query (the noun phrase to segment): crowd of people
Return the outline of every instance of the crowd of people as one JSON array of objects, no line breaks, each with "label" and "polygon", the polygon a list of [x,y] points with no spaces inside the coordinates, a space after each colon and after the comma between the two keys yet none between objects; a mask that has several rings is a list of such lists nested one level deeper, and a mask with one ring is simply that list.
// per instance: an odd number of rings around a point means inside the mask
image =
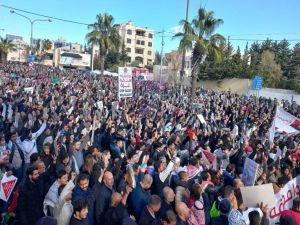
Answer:
[{"label": "crowd of people", "polygon": [[[87,72],[35,65],[31,68],[27,64],[13,63],[0,64],[1,93],[0,102],[0,178],[13,175],[19,179],[7,203],[0,199],[0,208],[2,215],[2,224],[27,225],[46,224],[69,225],[239,225],[269,225],[269,209],[262,198],[256,209],[248,209],[243,202],[240,188],[245,186],[242,179],[245,158],[253,159],[259,166],[255,185],[272,183],[276,194],[288,182],[300,174],[298,145],[299,139],[297,135],[277,138],[273,143],[269,139],[269,132],[276,108],[280,104],[286,111],[300,118],[300,108],[297,104],[279,100],[242,96],[229,92],[217,92],[199,89],[195,99],[190,100],[189,89],[185,89],[181,96],[179,88],[166,85],[162,88],[157,82],[133,80],[133,98],[118,99],[118,79],[106,76],[94,76]],[[280,224],[300,224],[300,196],[293,200],[293,209],[283,211],[280,220]],[[217,164],[211,164],[204,160],[203,151],[211,152],[216,156]],[[277,160],[270,156],[279,149],[283,152]]]}]

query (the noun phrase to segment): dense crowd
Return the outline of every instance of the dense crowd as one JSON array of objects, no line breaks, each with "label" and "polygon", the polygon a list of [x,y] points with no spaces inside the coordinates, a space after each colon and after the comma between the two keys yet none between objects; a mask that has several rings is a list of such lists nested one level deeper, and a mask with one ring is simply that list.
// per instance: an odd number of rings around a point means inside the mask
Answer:
[{"label": "dense crowd", "polygon": [[[255,185],[272,183],[275,194],[293,178],[300,174],[298,144],[299,140],[298,136],[277,137],[273,143],[269,139],[269,131],[277,105],[282,105],[283,109],[300,118],[300,108],[297,104],[279,100],[242,96],[229,92],[217,92],[199,89],[195,98],[192,102],[187,88],[181,96],[178,88],[166,85],[162,86],[153,81],[133,80],[133,98],[118,99],[118,78],[95,76],[87,72],[35,65],[32,69],[27,64],[8,63],[0,65],[1,92],[0,103],[0,159],[1,171],[0,178],[13,175],[19,179],[8,202],[0,200],[0,208],[2,215],[2,224],[29,225],[43,224],[74,225],[186,225],[238,225],[242,224],[261,225],[269,225],[269,209],[263,199],[254,210],[246,208],[239,189],[244,186],[242,176],[245,159],[249,158],[260,164]],[[300,198],[294,198],[292,209],[283,211],[281,215],[281,224],[300,224]],[[216,156],[217,164],[209,163],[203,158],[203,151],[208,151]],[[272,157],[279,149],[283,152],[276,160]]]}]

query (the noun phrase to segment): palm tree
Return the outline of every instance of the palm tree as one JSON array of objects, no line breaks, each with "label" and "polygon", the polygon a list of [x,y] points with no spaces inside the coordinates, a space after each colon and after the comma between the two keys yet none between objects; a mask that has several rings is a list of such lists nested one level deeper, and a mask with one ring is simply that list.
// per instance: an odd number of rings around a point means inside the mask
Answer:
[{"label": "palm tree", "polygon": [[16,46],[11,42],[13,41],[6,39],[8,38],[3,39],[5,38],[0,37],[0,62],[5,62],[7,61],[7,57],[8,53],[12,51],[16,51]]},{"label": "palm tree", "polygon": [[90,24],[87,29],[92,30],[85,36],[89,45],[96,46],[99,48],[99,56],[101,68],[101,73],[103,76],[104,72],[104,66],[106,57],[109,51],[117,51],[119,52],[121,41],[121,39],[117,29],[116,25],[114,25],[114,21],[113,16],[106,13],[104,14],[98,14],[96,17],[96,21],[94,24]]},{"label": "palm tree", "polygon": [[179,49],[180,50],[184,48],[187,49],[193,49],[192,59],[191,90],[191,95],[192,99],[194,99],[196,88],[196,83],[197,77],[200,72],[200,65],[205,59],[208,54],[212,56],[216,61],[220,61],[222,57],[222,50],[221,46],[224,46],[225,39],[222,35],[218,34],[214,34],[216,28],[222,24],[223,24],[223,20],[214,18],[214,11],[206,11],[204,7],[200,7],[197,15],[195,19],[190,23],[187,21],[183,20],[179,23],[184,26],[183,27],[184,32],[178,33],[173,37],[181,37]]}]

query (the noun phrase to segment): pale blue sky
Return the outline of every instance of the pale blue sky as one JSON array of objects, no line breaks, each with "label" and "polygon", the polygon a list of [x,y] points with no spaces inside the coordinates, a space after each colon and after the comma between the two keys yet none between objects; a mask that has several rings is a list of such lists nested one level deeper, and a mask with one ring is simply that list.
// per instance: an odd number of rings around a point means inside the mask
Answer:
[{"label": "pale blue sky", "polygon": [[[6,5],[51,16],[88,23],[94,23],[96,13],[102,13],[106,12],[112,14],[115,19],[115,23],[125,23],[131,20],[136,26],[147,27],[159,32],[163,29],[173,33],[178,27],[178,22],[185,17],[185,10],[186,0],[113,0],[43,0],[0,0],[0,4]],[[194,18],[200,5],[204,6],[209,10],[214,10],[216,18],[222,18],[225,22],[217,31],[226,37],[230,35],[231,39],[253,39],[263,40],[268,37],[272,39],[281,39],[300,40],[300,19],[299,15],[300,7],[300,0],[250,0],[246,1],[242,0],[190,0],[189,20]],[[56,39],[61,36],[71,42],[85,43],[86,26],[67,23],[53,20],[53,23],[36,23],[34,26],[34,37]],[[17,34],[23,36],[25,40],[29,41],[30,31],[29,22],[19,16],[11,14],[8,9],[0,6],[0,29],[5,28],[4,32],[0,31],[0,35],[7,33]],[[166,32],[165,47],[165,52],[176,49],[178,45],[178,41],[171,39],[172,34]],[[156,33],[155,40],[155,49],[160,51],[161,37]],[[242,50],[247,41],[239,40],[232,40],[234,47],[241,45]],[[25,14],[33,19],[42,18],[37,16]]]}]

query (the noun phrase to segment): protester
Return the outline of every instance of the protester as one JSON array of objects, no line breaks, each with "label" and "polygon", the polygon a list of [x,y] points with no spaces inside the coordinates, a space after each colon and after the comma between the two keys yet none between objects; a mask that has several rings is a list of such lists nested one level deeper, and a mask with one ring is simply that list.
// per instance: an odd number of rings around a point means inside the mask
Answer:
[{"label": "protester", "polygon": [[[299,134],[272,132],[272,122],[279,108],[284,115],[291,114],[290,118],[300,118],[300,107],[294,102],[283,101],[252,96],[243,96],[227,91],[216,91],[197,89],[195,99],[191,100],[188,88],[184,88],[181,95],[179,88],[153,81],[138,81],[133,76],[133,97],[124,99],[118,98],[118,78],[104,76],[97,76],[85,71],[36,65],[30,67],[25,63],[8,62],[0,65],[1,82],[0,93],[0,178],[11,175],[17,177],[20,185],[13,193],[7,203],[1,200],[0,207],[2,212],[7,214],[9,208],[13,209],[15,224],[34,224],[46,214],[54,216],[59,224],[66,225],[70,219],[71,224],[103,225],[108,214],[119,223],[133,222],[134,217],[137,224],[174,224],[174,214],[170,210],[175,209],[178,224],[193,224],[195,216],[199,216],[197,223],[206,225],[215,224],[233,224],[243,215],[244,220],[243,205],[237,193],[247,184],[243,176],[245,161],[251,159],[259,165],[253,185],[272,183],[275,193],[282,192],[288,182],[295,181],[300,172],[299,143]],[[282,212],[282,207],[275,221],[281,216],[281,220],[296,220],[298,202],[294,204],[294,209]],[[249,213],[249,219],[252,224],[267,224],[267,213],[263,212],[264,220],[258,220],[257,212]],[[72,174],[76,174],[74,190],[69,185]],[[57,173],[64,174],[64,182],[59,181],[61,177],[55,177]],[[126,220],[113,216],[120,211]],[[19,204],[10,208],[12,199]],[[122,200],[127,194],[128,199],[124,205]],[[45,199],[45,212],[43,212],[43,203]],[[125,190],[128,185],[133,191]],[[128,175],[129,167],[133,173]]]}]

